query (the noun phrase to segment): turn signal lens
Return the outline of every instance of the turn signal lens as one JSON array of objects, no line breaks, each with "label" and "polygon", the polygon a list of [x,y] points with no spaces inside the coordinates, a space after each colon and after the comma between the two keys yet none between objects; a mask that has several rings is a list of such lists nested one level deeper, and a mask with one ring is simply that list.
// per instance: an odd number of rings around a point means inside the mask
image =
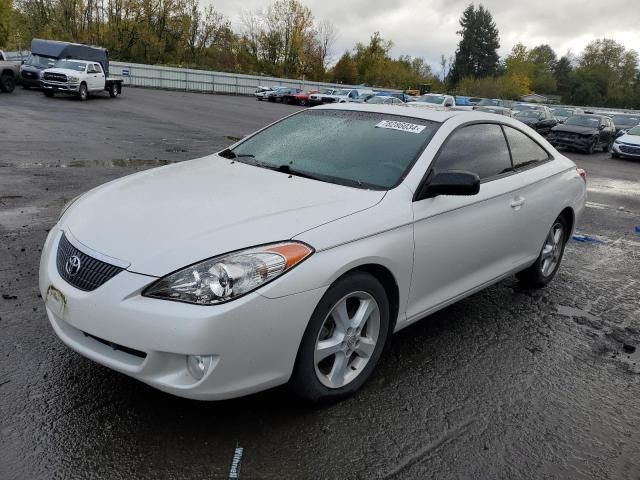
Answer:
[{"label": "turn signal lens", "polygon": [[277,278],[313,254],[313,249],[307,245],[297,242],[283,242],[255,248],[239,251],[202,261],[161,278],[143,292],[143,296],[202,305],[212,305],[226,302],[246,294]]}]

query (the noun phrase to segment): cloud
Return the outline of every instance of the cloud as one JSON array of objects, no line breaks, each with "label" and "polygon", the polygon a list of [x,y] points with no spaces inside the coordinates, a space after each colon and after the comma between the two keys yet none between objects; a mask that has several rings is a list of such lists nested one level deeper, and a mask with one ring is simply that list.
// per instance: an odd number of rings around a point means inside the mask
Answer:
[{"label": "cloud", "polygon": [[[379,31],[383,38],[394,41],[393,56],[404,54],[424,57],[432,66],[436,66],[442,53],[448,57],[455,52],[459,38],[456,33],[459,28],[458,20],[470,0],[354,0],[347,2],[340,0],[307,0],[301,2],[310,8],[317,20],[328,19],[335,24],[338,35],[334,53],[336,58],[359,41],[366,43],[373,32]],[[597,38],[613,38],[627,47],[640,51],[640,8],[630,8],[630,0],[608,0],[604,2],[592,2],[581,0],[540,0],[529,2],[506,0],[486,0],[482,2],[491,12],[499,30],[501,43],[500,54],[505,56],[518,41],[530,47],[544,43],[550,44],[559,56],[570,50],[575,54],[579,54],[587,43]],[[238,0],[218,0],[214,2],[216,8],[230,18],[234,26],[239,27],[239,16],[241,9],[265,9],[271,2],[264,0],[244,0],[240,6]]]}]

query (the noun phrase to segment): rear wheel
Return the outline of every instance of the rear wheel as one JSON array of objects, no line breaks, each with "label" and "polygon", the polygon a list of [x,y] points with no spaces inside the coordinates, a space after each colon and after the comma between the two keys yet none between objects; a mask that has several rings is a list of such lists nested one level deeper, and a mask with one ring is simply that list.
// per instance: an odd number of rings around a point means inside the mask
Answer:
[{"label": "rear wheel", "polygon": [[312,401],[333,401],[341,399],[357,391],[371,375],[380,357],[389,334],[389,303],[384,289],[378,280],[368,273],[356,272],[342,278],[329,288],[317,306],[310,320],[302,340],[291,379],[290,386],[297,395]]},{"label": "rear wheel", "polygon": [[110,86],[109,90],[109,94],[111,98],[116,98],[118,95],[119,94],[118,87],[116,83],[112,83]]},{"label": "rear wheel", "polygon": [[560,266],[569,232],[569,228],[568,223],[565,217],[561,215],[554,222],[546,238],[539,256],[533,265],[516,275],[524,287],[539,288],[546,286],[552,280]]},{"label": "rear wheel", "polygon": [[13,92],[15,88],[15,80],[13,76],[9,74],[5,73],[0,76],[0,89],[2,92],[9,93]]},{"label": "rear wheel", "polygon": [[88,98],[88,92],[87,85],[83,83],[80,86],[78,94],[78,99],[79,97],[80,101],[86,101]]}]

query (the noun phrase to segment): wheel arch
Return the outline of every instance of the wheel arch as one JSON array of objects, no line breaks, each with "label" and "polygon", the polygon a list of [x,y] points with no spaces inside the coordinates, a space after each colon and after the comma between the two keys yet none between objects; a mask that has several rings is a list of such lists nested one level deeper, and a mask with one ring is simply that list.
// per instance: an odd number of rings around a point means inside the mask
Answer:
[{"label": "wheel arch", "polygon": [[384,289],[389,302],[389,312],[390,316],[389,327],[389,332],[390,336],[394,332],[399,313],[400,305],[400,291],[395,277],[391,271],[386,267],[380,264],[374,263],[366,263],[361,265],[355,266],[342,274],[333,283],[355,272],[362,272],[370,274],[380,282]]},{"label": "wheel arch", "polygon": [[569,227],[566,234],[565,243],[570,239],[574,229],[575,225],[575,213],[572,207],[567,207],[560,211],[562,212],[558,215],[564,217],[567,222]]},{"label": "wheel arch", "polygon": [[12,69],[6,68],[8,69],[3,69],[0,73],[1,76],[8,75],[15,78],[15,73]]}]

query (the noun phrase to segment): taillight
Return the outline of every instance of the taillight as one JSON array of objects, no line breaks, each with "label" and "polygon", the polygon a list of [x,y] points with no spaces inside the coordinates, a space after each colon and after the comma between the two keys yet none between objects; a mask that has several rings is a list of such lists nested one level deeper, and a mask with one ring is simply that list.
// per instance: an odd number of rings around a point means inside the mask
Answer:
[{"label": "taillight", "polygon": [[584,169],[577,167],[576,170],[578,174],[584,181],[586,184],[587,179],[586,175],[586,171]]}]

